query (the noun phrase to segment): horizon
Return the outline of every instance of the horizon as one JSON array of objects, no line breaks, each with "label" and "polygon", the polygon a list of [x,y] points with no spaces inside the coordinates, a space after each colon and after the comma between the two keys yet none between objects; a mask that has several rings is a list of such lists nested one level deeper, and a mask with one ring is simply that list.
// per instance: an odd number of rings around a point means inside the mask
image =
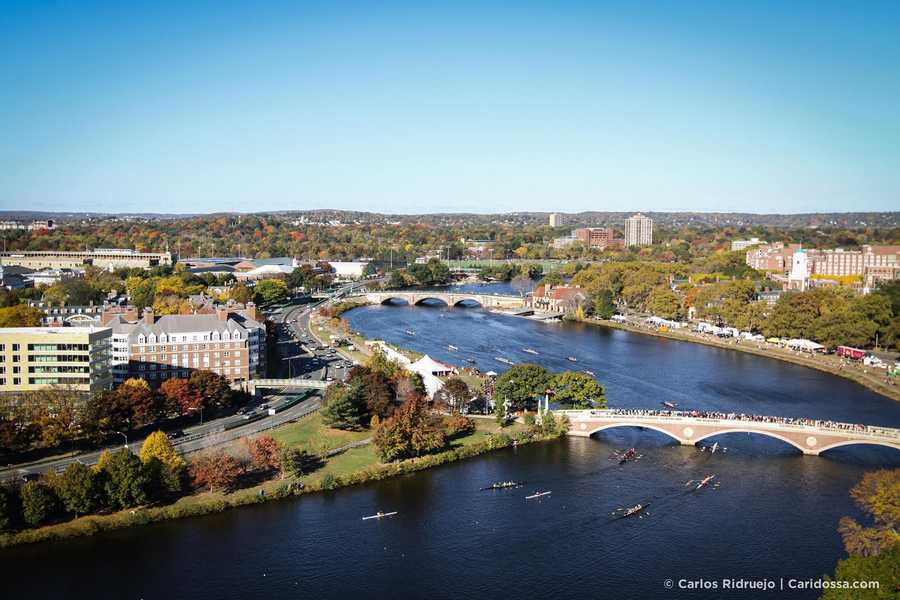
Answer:
[{"label": "horizon", "polygon": [[87,3],[77,6],[6,5],[0,14],[0,127],[6,134],[0,148],[0,209],[72,212],[198,214],[299,210],[374,210],[387,214],[554,212],[614,212],[622,204],[643,212],[733,212],[775,214],[890,211],[900,203],[900,118],[894,104],[900,93],[900,6],[878,1],[859,9],[835,2],[769,3],[725,7],[713,2],[632,7],[568,0],[556,5],[460,2],[448,7],[393,2],[352,8],[318,3],[222,6],[200,1],[183,5]]}]

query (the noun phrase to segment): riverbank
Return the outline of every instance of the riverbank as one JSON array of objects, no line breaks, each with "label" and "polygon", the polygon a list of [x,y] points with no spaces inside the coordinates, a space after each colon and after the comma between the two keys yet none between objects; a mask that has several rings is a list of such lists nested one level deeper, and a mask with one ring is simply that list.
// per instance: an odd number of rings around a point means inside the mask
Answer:
[{"label": "riverbank", "polygon": [[[871,367],[867,368],[842,364],[841,359],[831,356],[814,355],[810,356],[797,351],[779,348],[758,342],[747,341],[723,340],[712,336],[695,334],[676,330],[662,331],[658,329],[619,323],[612,321],[585,319],[577,322],[593,326],[604,327],[657,337],[701,344],[729,350],[743,352],[811,368],[851,380],[885,397],[900,402],[900,387],[886,383],[883,370]],[[872,374],[879,372],[883,377],[877,377]]]},{"label": "riverbank", "polygon": [[[317,447],[324,451],[325,465],[313,474],[300,478],[273,479],[231,492],[202,492],[183,497],[168,505],[139,507],[104,515],[90,515],[63,522],[17,532],[0,534],[0,548],[93,535],[99,533],[165,521],[218,513],[226,510],[315,493],[329,491],[407,474],[473,457],[492,451],[512,446],[559,439],[561,434],[541,435],[517,422],[503,429],[487,419],[476,419],[476,432],[452,441],[447,449],[438,453],[386,464],[379,461],[371,444],[361,438],[369,433],[351,433],[345,436],[329,435],[331,449],[325,448],[314,429],[314,421],[290,424],[272,432],[273,437],[308,449]],[[354,440],[341,447],[334,449],[333,444],[338,437],[343,441]]]}]

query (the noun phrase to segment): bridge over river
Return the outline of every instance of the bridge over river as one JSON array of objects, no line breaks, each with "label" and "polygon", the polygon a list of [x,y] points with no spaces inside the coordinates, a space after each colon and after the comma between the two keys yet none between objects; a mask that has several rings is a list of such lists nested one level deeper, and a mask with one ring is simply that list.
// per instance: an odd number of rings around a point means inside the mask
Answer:
[{"label": "bridge over river", "polygon": [[567,415],[570,421],[569,435],[587,437],[599,431],[617,427],[638,427],[655,430],[668,435],[684,445],[693,445],[713,436],[729,433],[749,433],[758,434],[781,440],[809,455],[817,455],[825,451],[842,446],[857,444],[874,444],[900,450],[900,429],[803,419],[698,412],[621,410],[562,410],[555,413]]},{"label": "bridge over river", "polygon": [[387,303],[392,300],[400,300],[412,305],[419,304],[429,300],[436,300],[451,306],[455,306],[470,303],[479,305],[485,308],[506,309],[521,309],[526,308],[526,299],[518,296],[495,295],[491,294],[477,294],[460,292],[430,291],[423,290],[421,291],[403,291],[371,292],[359,295],[365,297],[368,302],[375,304]]}]

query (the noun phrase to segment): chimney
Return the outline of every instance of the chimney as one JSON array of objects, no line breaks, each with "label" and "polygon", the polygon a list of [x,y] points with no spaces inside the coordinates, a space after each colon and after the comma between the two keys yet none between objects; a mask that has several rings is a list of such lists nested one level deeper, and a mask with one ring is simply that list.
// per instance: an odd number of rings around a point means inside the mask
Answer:
[{"label": "chimney", "polygon": [[216,306],[216,315],[218,320],[222,321],[226,321],[228,318],[229,312],[227,308],[223,306],[219,305],[220,306]]},{"label": "chimney", "polygon": [[124,317],[126,321],[131,322],[136,322],[139,318],[138,311],[136,307],[132,305],[129,305],[125,307]]},{"label": "chimney", "polygon": [[253,321],[257,321],[257,310],[256,305],[253,301],[248,301],[246,305],[246,309],[245,311],[246,317]]},{"label": "chimney", "polygon": [[154,325],[154,313],[153,309],[149,307],[145,307],[143,310],[143,319],[145,324],[150,325]]},{"label": "chimney", "polygon": [[104,306],[101,312],[100,321],[101,326],[105,326],[110,322],[118,311],[112,307]]}]

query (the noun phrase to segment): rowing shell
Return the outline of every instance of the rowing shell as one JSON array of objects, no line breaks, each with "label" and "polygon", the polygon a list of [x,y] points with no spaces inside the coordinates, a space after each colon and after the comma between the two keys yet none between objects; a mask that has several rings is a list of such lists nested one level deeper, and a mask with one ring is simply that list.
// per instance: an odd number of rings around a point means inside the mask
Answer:
[{"label": "rowing shell", "polygon": [[377,519],[379,519],[383,517],[389,517],[398,514],[398,513],[399,512],[396,511],[392,512],[384,513],[363,517],[362,516],[362,520]]},{"label": "rowing shell", "polygon": [[532,495],[526,496],[525,499],[533,499],[549,495],[553,492],[549,491],[546,491],[544,492],[536,493]]}]

